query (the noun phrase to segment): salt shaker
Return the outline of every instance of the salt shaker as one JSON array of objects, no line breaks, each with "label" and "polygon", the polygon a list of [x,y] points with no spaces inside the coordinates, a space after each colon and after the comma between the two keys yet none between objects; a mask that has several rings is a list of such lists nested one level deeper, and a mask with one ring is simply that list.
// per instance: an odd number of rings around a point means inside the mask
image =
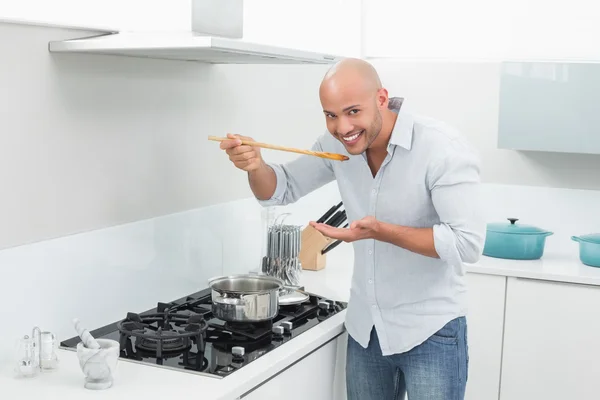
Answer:
[{"label": "salt shaker", "polygon": [[39,360],[36,354],[36,349],[34,340],[27,335],[24,335],[18,342],[16,359],[15,370],[16,375],[20,377],[32,377],[37,375],[39,371]]}]

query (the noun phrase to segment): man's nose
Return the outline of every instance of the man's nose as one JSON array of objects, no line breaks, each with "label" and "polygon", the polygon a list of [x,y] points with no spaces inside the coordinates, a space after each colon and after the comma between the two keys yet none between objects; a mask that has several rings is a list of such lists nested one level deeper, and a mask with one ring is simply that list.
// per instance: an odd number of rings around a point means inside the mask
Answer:
[{"label": "man's nose", "polygon": [[338,133],[342,135],[345,135],[352,132],[354,128],[354,127],[347,118],[339,118],[338,120],[338,124],[337,129]]}]

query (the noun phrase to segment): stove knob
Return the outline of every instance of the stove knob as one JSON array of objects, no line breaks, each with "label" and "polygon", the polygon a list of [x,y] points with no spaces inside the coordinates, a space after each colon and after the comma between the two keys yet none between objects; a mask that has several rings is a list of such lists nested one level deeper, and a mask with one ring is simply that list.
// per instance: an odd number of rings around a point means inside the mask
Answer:
[{"label": "stove knob", "polygon": [[330,307],[330,303],[329,303],[326,301],[319,301],[318,306],[321,310],[328,310]]},{"label": "stove knob", "polygon": [[243,360],[243,357],[245,353],[245,349],[243,347],[239,346],[234,346],[231,351],[233,356],[233,359],[237,361],[238,360]]},{"label": "stove knob", "polygon": [[273,334],[277,336],[279,336],[283,335],[284,331],[284,328],[281,326],[274,326],[272,329]]},{"label": "stove knob", "polygon": [[283,321],[285,322],[281,322],[280,326],[282,326],[283,327],[285,332],[291,333],[293,326],[292,322],[288,321]]}]

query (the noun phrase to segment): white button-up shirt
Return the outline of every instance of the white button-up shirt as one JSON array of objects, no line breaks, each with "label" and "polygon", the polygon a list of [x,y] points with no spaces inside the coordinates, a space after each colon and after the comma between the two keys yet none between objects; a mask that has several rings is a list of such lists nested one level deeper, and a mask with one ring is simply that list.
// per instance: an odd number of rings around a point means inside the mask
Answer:
[{"label": "white button-up shirt", "polygon": [[402,108],[403,98],[391,98],[389,108],[399,113],[388,146],[388,153],[375,177],[373,177],[365,155],[348,155],[343,145],[328,132],[321,135],[313,146],[313,150],[344,154],[350,156],[348,161],[340,162],[305,155],[283,165],[269,164],[277,175],[277,185],[273,198],[260,202],[263,206],[286,205],[336,179],[349,222],[371,215],[383,222],[417,228],[433,228],[434,246],[440,258],[433,258],[414,253],[393,244],[370,239],[353,242],[355,257],[350,297],[346,319],[347,332],[363,347],[368,347],[371,329],[375,325],[383,355],[405,352],[422,343],[452,319],[466,315],[466,291],[464,262],[474,263],[481,254],[485,238],[485,224],[479,199],[480,163],[476,152],[455,129],[441,122],[409,114]]}]

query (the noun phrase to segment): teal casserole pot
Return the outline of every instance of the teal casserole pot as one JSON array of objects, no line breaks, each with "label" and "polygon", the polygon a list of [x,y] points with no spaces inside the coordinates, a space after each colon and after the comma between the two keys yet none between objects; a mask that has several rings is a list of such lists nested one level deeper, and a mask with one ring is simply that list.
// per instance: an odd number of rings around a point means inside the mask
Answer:
[{"label": "teal casserole pot", "polygon": [[517,224],[518,219],[514,218],[508,218],[509,223],[489,223],[487,226],[486,238],[483,251],[483,255],[491,257],[515,260],[534,260],[539,259],[543,256],[547,237],[554,233],[531,225]]},{"label": "teal casserole pot", "polygon": [[580,261],[584,264],[588,266],[595,267],[600,267],[600,233],[595,233],[579,236],[572,236],[571,239],[579,243],[579,255]]}]

